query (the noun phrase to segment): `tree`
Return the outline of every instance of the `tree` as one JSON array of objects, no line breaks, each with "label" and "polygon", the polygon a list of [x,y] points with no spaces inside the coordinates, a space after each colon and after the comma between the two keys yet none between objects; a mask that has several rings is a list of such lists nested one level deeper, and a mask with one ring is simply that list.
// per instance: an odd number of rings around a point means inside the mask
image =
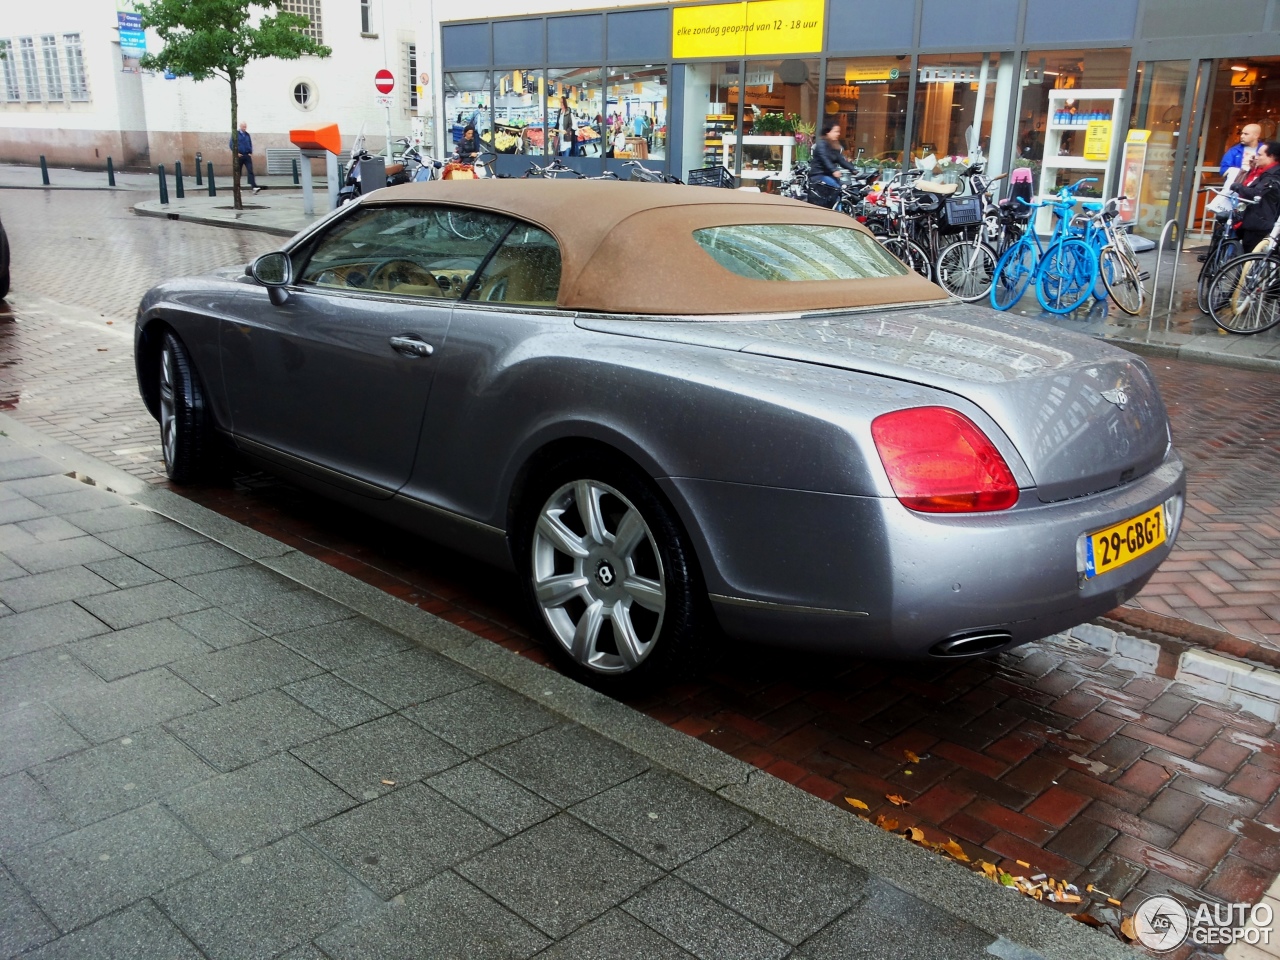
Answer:
[{"label": "tree", "polygon": [[[308,16],[283,11],[283,0],[152,0],[135,4],[145,27],[155,29],[165,46],[156,54],[147,53],[140,61],[141,68],[167,72],[201,81],[215,76],[227,81],[230,87],[231,131],[229,141],[235,209],[242,209],[240,171],[235,148],[238,130],[237,85],[250,61],[266,58],[297,59],[305,54],[328,57],[333,51],[302,32],[310,23]],[[255,18],[254,6],[262,8],[265,14]]]}]

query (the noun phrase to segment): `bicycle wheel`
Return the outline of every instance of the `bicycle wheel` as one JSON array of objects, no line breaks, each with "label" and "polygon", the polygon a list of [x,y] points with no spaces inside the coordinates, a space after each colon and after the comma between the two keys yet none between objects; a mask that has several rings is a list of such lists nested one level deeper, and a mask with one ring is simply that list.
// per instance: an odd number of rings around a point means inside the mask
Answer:
[{"label": "bicycle wheel", "polygon": [[881,240],[882,245],[907,266],[914,271],[927,279],[931,279],[931,265],[928,257],[924,250],[912,240],[898,236],[891,236]]},{"label": "bicycle wheel", "polygon": [[1210,313],[1208,294],[1210,286],[1224,264],[1244,252],[1239,240],[1235,238],[1225,239],[1212,251],[1203,264],[1197,280],[1197,306],[1201,313]]},{"label": "bicycle wheel", "polygon": [[1091,295],[1097,276],[1097,259],[1093,250],[1083,239],[1069,238],[1049,247],[1036,272],[1036,287],[1037,299],[1046,311],[1057,314],[1065,314],[1079,307]]},{"label": "bicycle wheel", "polygon": [[990,294],[991,306],[996,309],[1004,311],[1009,309],[1022,298],[1035,273],[1037,262],[1037,252],[1032,243],[1019,241],[1013,244],[998,261]]},{"label": "bicycle wheel", "polygon": [[936,265],[937,283],[951,295],[967,302],[974,302],[989,294],[995,275],[997,260],[995,253],[984,243],[978,240],[960,240],[945,247],[939,255]]},{"label": "bicycle wheel", "polygon": [[1140,314],[1144,299],[1144,289],[1139,275],[1133,263],[1111,244],[1102,249],[1099,256],[1099,271],[1108,294],[1120,309],[1130,315]]},{"label": "bicycle wheel", "polygon": [[1238,334],[1255,334],[1271,328],[1280,322],[1280,260],[1265,254],[1246,254],[1225,263],[1211,283],[1207,299],[1212,319],[1221,329]]}]

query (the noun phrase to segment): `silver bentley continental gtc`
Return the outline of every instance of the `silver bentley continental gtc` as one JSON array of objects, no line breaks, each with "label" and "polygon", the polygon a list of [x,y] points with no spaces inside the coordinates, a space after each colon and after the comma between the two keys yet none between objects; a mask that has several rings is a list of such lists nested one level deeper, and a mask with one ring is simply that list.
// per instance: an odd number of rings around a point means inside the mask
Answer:
[{"label": "silver bentley continental gtc", "polygon": [[1059,631],[1115,607],[1137,592],[1171,550],[1183,509],[1185,478],[1161,399],[1144,361],[1101,342],[955,301],[903,267],[848,216],[795,201],[712,188],[601,181],[485,180],[404,185],[367,194],[248,266],[158,285],[142,299],[135,336],[140,394],[160,425],[167,474],[178,484],[206,477],[228,446],[271,470],[416,533],[518,572],[553,646],[582,677],[607,685],[668,676],[719,636],[884,657],[935,658],[985,655]]}]

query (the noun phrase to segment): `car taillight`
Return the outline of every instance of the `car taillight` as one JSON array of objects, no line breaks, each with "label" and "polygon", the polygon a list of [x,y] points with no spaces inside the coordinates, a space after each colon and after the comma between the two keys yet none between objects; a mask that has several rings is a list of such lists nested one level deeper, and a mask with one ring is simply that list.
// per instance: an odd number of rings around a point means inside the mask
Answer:
[{"label": "car taillight", "polygon": [[922,512],[951,513],[1004,510],[1010,507],[1019,499],[1018,487],[1003,457],[983,432],[969,419],[955,410],[941,407],[919,407],[883,414],[871,423],[872,435],[895,495],[908,508]]}]

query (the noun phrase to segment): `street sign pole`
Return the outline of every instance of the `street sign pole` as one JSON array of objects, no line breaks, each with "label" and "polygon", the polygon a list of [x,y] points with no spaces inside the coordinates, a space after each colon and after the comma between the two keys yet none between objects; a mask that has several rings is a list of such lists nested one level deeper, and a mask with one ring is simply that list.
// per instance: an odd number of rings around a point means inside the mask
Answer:
[{"label": "street sign pole", "polygon": [[392,92],[395,85],[394,75],[388,69],[382,68],[375,75],[375,87],[379,94],[378,100],[385,108],[385,154],[389,163],[392,156],[391,121]]}]

